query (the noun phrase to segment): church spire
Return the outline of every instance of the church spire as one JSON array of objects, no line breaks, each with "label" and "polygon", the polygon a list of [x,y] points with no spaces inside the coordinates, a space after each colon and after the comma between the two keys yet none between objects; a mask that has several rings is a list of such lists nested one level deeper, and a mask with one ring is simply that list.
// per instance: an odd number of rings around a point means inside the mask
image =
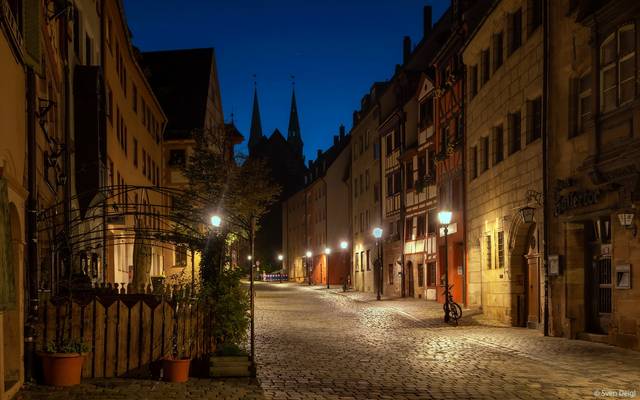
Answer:
[{"label": "church spire", "polygon": [[250,133],[250,137],[248,143],[250,154],[254,148],[262,141],[263,137],[258,101],[257,88],[254,81],[254,91],[253,108],[252,115]]},{"label": "church spire", "polygon": [[302,150],[303,144],[301,139],[299,122],[297,108],[295,93],[295,85],[292,90],[291,108],[290,115],[288,130],[287,141],[300,156],[302,155]]}]

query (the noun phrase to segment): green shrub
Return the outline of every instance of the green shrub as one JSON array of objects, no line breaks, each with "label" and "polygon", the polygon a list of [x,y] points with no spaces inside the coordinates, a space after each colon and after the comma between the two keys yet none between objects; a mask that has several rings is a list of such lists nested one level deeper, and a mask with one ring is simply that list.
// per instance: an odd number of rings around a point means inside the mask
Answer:
[{"label": "green shrub", "polygon": [[89,346],[80,339],[71,338],[69,339],[63,339],[60,341],[51,341],[47,343],[46,350],[47,353],[85,353],[89,351]]}]

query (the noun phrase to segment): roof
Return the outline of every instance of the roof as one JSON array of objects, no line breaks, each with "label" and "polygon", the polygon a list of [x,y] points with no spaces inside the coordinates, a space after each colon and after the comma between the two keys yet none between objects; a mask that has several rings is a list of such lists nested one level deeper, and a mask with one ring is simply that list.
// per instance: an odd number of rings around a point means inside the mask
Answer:
[{"label": "roof", "polygon": [[232,143],[235,144],[240,144],[244,139],[244,137],[239,131],[233,122],[229,122],[231,123],[225,123],[225,130],[228,138],[230,138]]},{"label": "roof", "polygon": [[165,131],[165,139],[186,139],[191,137],[191,132],[195,129],[204,129],[206,109],[212,70],[215,66],[214,48],[201,48],[199,49],[192,49],[146,52],[142,53],[142,62],[145,68],[146,75],[168,118],[167,127]]}]

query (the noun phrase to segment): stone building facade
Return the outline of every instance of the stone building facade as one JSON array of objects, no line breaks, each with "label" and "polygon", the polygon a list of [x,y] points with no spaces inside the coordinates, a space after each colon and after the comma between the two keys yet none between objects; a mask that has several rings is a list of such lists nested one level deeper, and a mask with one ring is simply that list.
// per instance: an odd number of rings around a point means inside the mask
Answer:
[{"label": "stone building facade", "polygon": [[640,350],[640,274],[635,270],[640,264],[640,248],[637,237],[637,220],[640,141],[638,131],[638,37],[640,18],[640,3],[633,1],[573,1],[550,2],[550,78],[549,109],[549,157],[548,205],[549,239],[550,330],[553,335],[594,340]]},{"label": "stone building facade", "polygon": [[[542,234],[543,214],[541,206],[542,182],[541,109],[543,36],[539,15],[541,2],[514,0],[497,2],[469,39],[462,53],[467,72],[466,109],[466,222],[466,250],[469,261],[468,284],[468,302],[470,306],[481,306],[485,314],[495,319],[520,326],[538,327],[542,320],[541,277],[543,273]],[[534,223],[524,223],[519,210],[527,205],[536,208]]]},{"label": "stone building facade", "polygon": [[[103,69],[106,93],[106,144],[108,183],[109,187],[160,186],[164,170],[163,153],[163,133],[167,119],[138,61],[138,56],[131,42],[130,32],[125,19],[122,1],[103,1]],[[157,191],[127,190],[116,190],[121,195],[109,201],[127,209],[135,209],[142,213],[142,219],[135,221],[132,212],[123,219],[115,217],[108,220],[108,243],[107,282],[131,283],[133,260],[133,242],[127,239],[137,224],[150,229],[158,229],[162,222],[161,217],[167,199]],[[152,258],[151,275],[163,275],[162,251],[161,247],[152,246]]]},{"label": "stone building facade", "polygon": [[350,133],[351,137],[352,157],[351,165],[352,187],[351,195],[352,211],[352,229],[351,250],[352,254],[351,279],[352,287],[357,290],[368,292],[376,292],[378,283],[376,269],[373,264],[377,256],[376,241],[372,234],[373,227],[381,226],[381,217],[380,156],[380,143],[377,137],[377,129],[379,121],[378,99],[385,87],[386,83],[376,83],[371,86],[370,92],[362,97],[360,110],[354,112],[353,126]]}]

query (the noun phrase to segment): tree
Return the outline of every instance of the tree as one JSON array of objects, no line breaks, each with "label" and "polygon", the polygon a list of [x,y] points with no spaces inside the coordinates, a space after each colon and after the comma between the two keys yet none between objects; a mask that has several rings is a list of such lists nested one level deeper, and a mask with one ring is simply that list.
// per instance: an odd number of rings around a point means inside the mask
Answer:
[{"label": "tree", "polygon": [[[221,215],[225,223],[218,234],[223,242],[229,232],[248,240],[253,218],[256,222],[256,229],[259,229],[259,220],[267,211],[269,206],[275,202],[280,192],[280,187],[272,181],[268,167],[264,161],[240,156],[233,158],[229,156],[229,143],[226,135],[215,135],[207,131],[201,131],[194,134],[196,145],[183,170],[189,182],[189,186],[180,197],[174,200],[175,212],[180,214],[185,224],[176,230],[186,230],[202,232],[201,239],[190,245],[197,245],[198,250],[202,252],[209,241],[211,232],[209,221],[212,214]],[[218,255],[214,259],[224,262],[224,256]],[[213,270],[221,271],[221,265]],[[215,246],[219,249],[225,246]]]}]

